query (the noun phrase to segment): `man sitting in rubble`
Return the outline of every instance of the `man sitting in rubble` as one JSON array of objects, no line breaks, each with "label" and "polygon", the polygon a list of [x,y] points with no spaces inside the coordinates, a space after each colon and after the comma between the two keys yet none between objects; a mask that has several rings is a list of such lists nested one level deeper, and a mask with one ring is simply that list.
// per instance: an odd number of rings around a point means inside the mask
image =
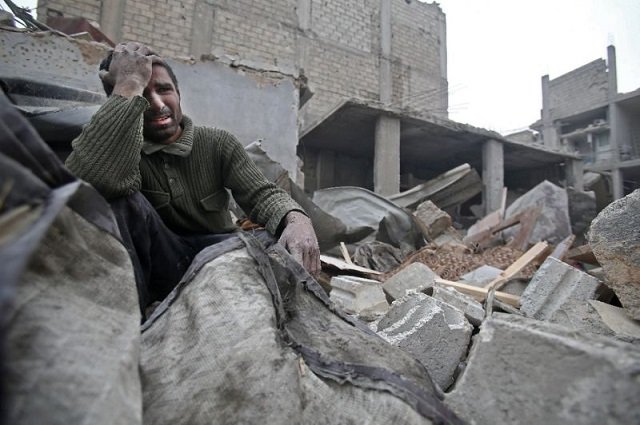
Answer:
[{"label": "man sitting in rubble", "polygon": [[164,298],[178,282],[197,253],[203,248],[232,236],[237,229],[232,221],[228,208],[227,188],[252,221],[266,227],[311,274],[318,273],[320,266],[318,243],[310,221],[301,208],[288,194],[267,180],[250,159],[234,136],[225,130],[194,126],[191,120],[181,112],[178,82],[171,68],[147,47],[138,43],[124,43],[118,45],[100,65],[100,78],[109,97],[72,145],[73,149],[65,164],[75,175],[90,183],[110,202],[118,223],[123,240],[132,258],[142,309]]}]

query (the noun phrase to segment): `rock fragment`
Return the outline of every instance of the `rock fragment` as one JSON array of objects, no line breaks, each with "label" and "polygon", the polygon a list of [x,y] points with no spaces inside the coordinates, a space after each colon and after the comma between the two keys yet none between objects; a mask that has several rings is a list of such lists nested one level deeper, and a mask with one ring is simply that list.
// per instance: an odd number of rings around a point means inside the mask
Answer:
[{"label": "rock fragment", "polygon": [[481,303],[470,297],[452,288],[440,286],[434,286],[433,291],[433,297],[462,311],[468,321],[475,326],[480,326],[480,325],[484,319],[485,311]]},{"label": "rock fragment", "polygon": [[607,278],[607,284],[617,295],[621,303],[635,320],[640,320],[640,188],[625,197],[614,202],[601,211],[591,224],[588,239],[594,255],[602,267]]}]

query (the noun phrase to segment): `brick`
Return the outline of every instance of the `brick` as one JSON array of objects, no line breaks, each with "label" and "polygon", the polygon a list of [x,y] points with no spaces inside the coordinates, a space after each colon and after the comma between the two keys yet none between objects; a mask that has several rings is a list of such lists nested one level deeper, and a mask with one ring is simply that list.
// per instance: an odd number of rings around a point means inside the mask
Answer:
[{"label": "brick", "polygon": [[348,313],[358,315],[364,320],[372,320],[387,312],[389,307],[380,282],[374,280],[345,275],[343,276],[333,276],[330,282],[331,288],[330,295],[330,299]]},{"label": "brick", "polygon": [[386,294],[393,300],[401,298],[409,292],[424,292],[433,287],[435,279],[439,276],[426,265],[422,263],[417,262],[409,265],[404,268],[386,280],[382,286]]}]

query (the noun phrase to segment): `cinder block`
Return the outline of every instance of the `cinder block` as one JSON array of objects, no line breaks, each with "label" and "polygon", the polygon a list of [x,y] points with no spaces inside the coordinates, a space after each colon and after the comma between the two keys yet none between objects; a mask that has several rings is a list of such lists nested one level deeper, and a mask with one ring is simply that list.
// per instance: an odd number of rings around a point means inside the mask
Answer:
[{"label": "cinder block", "polygon": [[462,311],[468,321],[475,326],[480,326],[480,325],[484,319],[485,311],[482,305],[474,299],[452,288],[439,286],[437,285],[433,287],[433,298],[437,299]]},{"label": "cinder block", "polygon": [[330,299],[348,313],[357,315],[364,320],[372,320],[381,315],[385,314],[389,309],[387,301],[380,282],[374,280],[345,275],[341,276],[334,276],[330,282],[331,288],[330,295]]},{"label": "cinder block", "polygon": [[413,214],[424,226],[426,233],[431,241],[440,235],[452,225],[452,219],[448,214],[440,209],[430,201],[428,200],[418,205],[418,206]]},{"label": "cinder block", "polygon": [[558,325],[509,314],[496,313],[490,318],[485,320],[470,352],[466,369],[444,401],[468,423],[480,425],[579,424],[640,424],[640,350],[631,344],[606,337],[579,333]]},{"label": "cinder block", "polygon": [[385,292],[393,301],[401,298],[409,292],[423,292],[433,287],[434,281],[439,276],[426,265],[422,263],[417,262],[411,264],[392,276],[383,283],[383,288]]},{"label": "cinder block", "polygon": [[378,323],[378,334],[391,344],[408,352],[423,364],[432,378],[441,388],[446,389],[453,383],[455,371],[467,352],[473,328],[465,318],[463,313],[454,307],[421,293],[408,295],[394,302],[389,311]]},{"label": "cinder block", "polygon": [[600,283],[598,279],[553,257],[548,257],[538,270],[521,296],[521,306],[520,311],[527,316],[542,320],[552,320],[557,313],[562,310],[564,305],[572,301],[586,301],[595,298],[597,289]]}]

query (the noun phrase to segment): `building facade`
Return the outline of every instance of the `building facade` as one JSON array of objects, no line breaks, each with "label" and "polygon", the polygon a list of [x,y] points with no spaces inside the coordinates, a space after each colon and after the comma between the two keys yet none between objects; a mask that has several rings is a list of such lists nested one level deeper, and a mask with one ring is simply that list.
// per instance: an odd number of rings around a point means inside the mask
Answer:
[{"label": "building facade", "polygon": [[104,33],[115,42],[136,40],[149,45],[163,55],[175,57],[222,58],[236,65],[267,71],[272,70],[305,79],[314,95],[300,112],[300,125],[302,130],[345,99],[354,98],[379,101],[394,108],[405,108],[446,117],[448,108],[445,16],[438,5],[405,0],[182,0],[39,0],[38,15],[42,22],[53,16],[78,16],[97,22]]}]

